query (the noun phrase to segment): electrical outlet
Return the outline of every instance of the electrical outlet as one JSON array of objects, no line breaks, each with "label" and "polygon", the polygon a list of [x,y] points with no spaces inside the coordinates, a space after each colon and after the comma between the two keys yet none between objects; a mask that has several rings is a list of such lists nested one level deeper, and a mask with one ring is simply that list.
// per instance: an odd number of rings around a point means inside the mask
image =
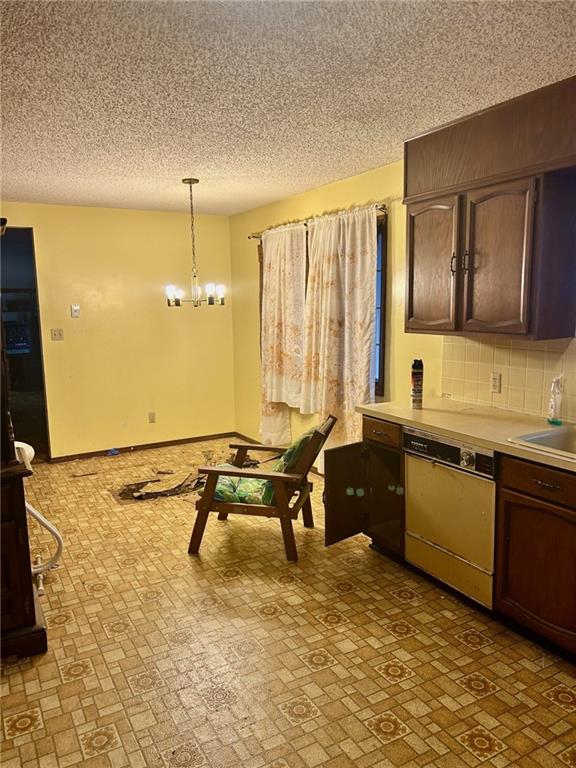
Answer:
[{"label": "electrical outlet", "polygon": [[74,318],[79,318],[80,316],[80,305],[78,304],[71,304],[70,307],[71,317]]},{"label": "electrical outlet", "polygon": [[502,376],[500,372],[492,372],[490,379],[490,389],[491,393],[500,394],[501,392],[501,382]]},{"label": "electrical outlet", "polygon": [[53,341],[60,341],[64,340],[63,329],[61,328],[52,328],[50,329],[51,339]]},{"label": "electrical outlet", "polygon": [[156,413],[154,412],[149,412],[148,415],[148,423],[150,423],[151,424],[156,423]]}]

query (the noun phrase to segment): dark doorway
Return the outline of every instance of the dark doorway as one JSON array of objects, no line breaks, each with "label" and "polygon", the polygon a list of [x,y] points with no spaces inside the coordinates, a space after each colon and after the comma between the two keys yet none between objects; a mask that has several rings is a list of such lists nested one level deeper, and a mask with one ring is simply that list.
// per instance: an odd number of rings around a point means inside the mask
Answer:
[{"label": "dark doorway", "polygon": [[38,458],[49,458],[49,449],[41,341],[33,235],[32,228],[8,227],[0,242],[1,264],[1,301],[2,323],[9,369],[10,391],[10,408],[14,430],[15,439],[33,445]]}]

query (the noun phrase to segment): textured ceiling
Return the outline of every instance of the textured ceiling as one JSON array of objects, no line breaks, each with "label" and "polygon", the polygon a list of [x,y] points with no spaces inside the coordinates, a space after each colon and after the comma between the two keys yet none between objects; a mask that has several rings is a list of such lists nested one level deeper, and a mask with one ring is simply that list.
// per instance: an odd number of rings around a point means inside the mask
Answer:
[{"label": "textured ceiling", "polygon": [[188,197],[179,179],[194,173],[202,182],[195,190],[200,212],[232,214],[380,166],[401,157],[403,139],[446,121],[576,73],[576,4],[572,2],[459,2],[442,0],[378,2],[144,2],[24,1],[2,0],[2,194],[10,200],[185,211]]}]

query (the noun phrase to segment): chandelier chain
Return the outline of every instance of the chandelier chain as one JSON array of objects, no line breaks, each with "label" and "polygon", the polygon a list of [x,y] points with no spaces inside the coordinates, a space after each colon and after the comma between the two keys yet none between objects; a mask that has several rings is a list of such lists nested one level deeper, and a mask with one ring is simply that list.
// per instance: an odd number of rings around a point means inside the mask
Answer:
[{"label": "chandelier chain", "polygon": [[190,298],[185,298],[185,291],[173,285],[167,285],[165,291],[169,307],[181,307],[186,301],[198,308],[204,304],[221,306],[225,304],[225,286],[220,284],[208,283],[205,288],[205,296],[201,295],[203,290],[199,283],[196,258],[194,201],[192,185],[199,183],[199,178],[183,178],[182,182],[189,185],[190,219],[190,229],[192,264],[192,271],[190,281]]},{"label": "chandelier chain", "polygon": [[196,278],[197,276],[197,268],[195,248],[195,222],[194,213],[193,190],[193,185],[191,182],[189,185],[190,204],[191,226],[191,235],[192,257],[193,277]]}]

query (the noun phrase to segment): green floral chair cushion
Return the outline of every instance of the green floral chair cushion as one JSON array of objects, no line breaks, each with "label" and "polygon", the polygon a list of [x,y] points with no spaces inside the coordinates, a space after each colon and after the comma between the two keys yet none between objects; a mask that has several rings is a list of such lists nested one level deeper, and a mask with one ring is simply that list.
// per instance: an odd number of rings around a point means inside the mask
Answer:
[{"label": "green floral chair cushion", "polygon": [[[220,476],[217,483],[214,495],[214,500],[222,502],[252,504],[264,504],[269,502],[262,501],[267,481],[262,479],[252,478],[246,478],[234,476]],[[232,464],[223,464],[219,467],[227,469],[236,469]]]},{"label": "green floral chair cushion", "polygon": [[[263,479],[228,476],[221,476],[218,480],[214,495],[216,501],[235,503],[271,505],[275,502],[273,483]],[[313,434],[317,427],[313,427],[298,437],[272,465],[272,471],[290,473],[296,465]],[[233,465],[223,463],[222,468],[235,469]]]}]

